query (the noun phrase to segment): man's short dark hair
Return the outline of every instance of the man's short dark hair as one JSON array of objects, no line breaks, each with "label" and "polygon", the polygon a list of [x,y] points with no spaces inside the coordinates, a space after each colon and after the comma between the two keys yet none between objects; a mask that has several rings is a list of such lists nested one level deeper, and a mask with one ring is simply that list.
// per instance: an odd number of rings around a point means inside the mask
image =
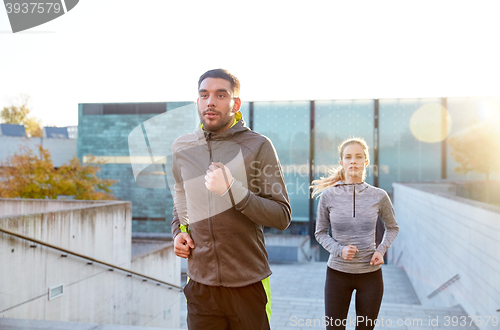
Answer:
[{"label": "man's short dark hair", "polygon": [[202,82],[207,78],[221,78],[230,82],[232,90],[233,90],[233,97],[237,98],[238,96],[239,98],[240,87],[240,83],[237,77],[232,74],[228,71],[224,69],[214,69],[206,72],[199,78],[198,86],[198,90],[199,89]]}]

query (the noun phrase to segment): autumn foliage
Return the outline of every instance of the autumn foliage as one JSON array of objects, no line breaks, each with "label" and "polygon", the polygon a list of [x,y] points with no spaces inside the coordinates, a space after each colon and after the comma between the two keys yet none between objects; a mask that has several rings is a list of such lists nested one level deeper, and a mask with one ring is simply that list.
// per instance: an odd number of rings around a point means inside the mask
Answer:
[{"label": "autumn foliage", "polygon": [[[30,117],[29,115],[31,111],[29,104],[30,102],[30,97],[25,94],[21,94],[18,98],[17,102],[14,102],[8,107],[4,107],[0,112],[0,120],[7,124],[11,124],[24,125],[26,132],[29,137],[43,137],[43,132],[40,126],[40,122],[35,118]],[[17,105],[13,104],[17,103]]]},{"label": "autumn foliage", "polygon": [[60,196],[64,196],[71,197],[75,199],[92,200],[116,199],[109,188],[117,181],[106,179],[100,179],[96,173],[100,171],[99,166],[103,164],[96,161],[90,156],[90,162],[98,165],[83,164],[75,157],[70,160],[69,164],[65,164],[55,170],[49,151],[39,145],[37,156],[32,150],[27,147],[20,147],[20,154],[15,154],[7,159],[7,161],[1,164],[0,173],[0,197],[7,198],[25,198],[46,199],[44,198],[56,199]]}]

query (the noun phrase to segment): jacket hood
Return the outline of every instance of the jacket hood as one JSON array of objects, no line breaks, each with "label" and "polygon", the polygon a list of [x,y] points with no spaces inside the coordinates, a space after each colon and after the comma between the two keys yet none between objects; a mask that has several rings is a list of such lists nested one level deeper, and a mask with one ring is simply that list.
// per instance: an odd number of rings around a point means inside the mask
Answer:
[{"label": "jacket hood", "polygon": [[[235,113],[235,118],[238,122],[228,129],[222,132],[213,133],[212,131],[210,134],[210,140],[226,140],[231,138],[237,133],[249,130],[240,112]],[[206,140],[206,134],[210,132],[208,132],[202,129],[202,125],[199,125],[194,132],[199,140]]]}]

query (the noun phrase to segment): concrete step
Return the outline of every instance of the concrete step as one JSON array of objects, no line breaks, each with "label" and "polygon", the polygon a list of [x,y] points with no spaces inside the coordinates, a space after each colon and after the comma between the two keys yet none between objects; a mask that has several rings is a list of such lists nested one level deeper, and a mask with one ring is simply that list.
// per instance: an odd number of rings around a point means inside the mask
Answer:
[{"label": "concrete step", "polygon": [[[433,311],[438,312],[443,312],[450,313],[454,314],[463,312],[463,310],[460,306],[448,307],[432,307],[412,304],[408,304],[392,303],[383,302],[381,309],[387,308],[388,309],[392,309],[404,311],[409,310],[424,311],[429,313]],[[278,297],[272,297],[271,301],[274,306],[275,304],[277,308],[290,305],[290,306],[301,305],[305,306],[322,307],[324,306],[324,299],[302,298]],[[354,309],[354,295],[351,304],[350,308]]]},{"label": "concrete step", "polygon": [[[293,263],[271,264],[271,269],[273,273],[270,278],[271,284],[271,291],[272,297],[313,298],[323,298],[327,265],[323,262],[310,262],[308,263]],[[404,270],[394,265],[383,265],[382,270],[385,286],[383,300],[384,302],[408,304],[421,304]]]},{"label": "concrete step", "polygon": [[[159,328],[135,326],[115,325],[104,325],[87,323],[69,322],[34,320],[20,319],[0,318],[0,330],[158,330]],[[160,328],[165,330],[185,330],[183,329],[174,329]]]}]

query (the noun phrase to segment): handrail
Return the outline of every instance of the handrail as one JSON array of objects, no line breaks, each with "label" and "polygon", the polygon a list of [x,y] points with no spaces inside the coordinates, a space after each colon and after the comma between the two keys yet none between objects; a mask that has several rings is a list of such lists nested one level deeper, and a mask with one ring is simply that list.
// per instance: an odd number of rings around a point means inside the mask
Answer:
[{"label": "handrail", "polygon": [[131,274],[147,279],[157,282],[157,285],[163,284],[169,286],[169,289],[174,288],[178,289],[182,291],[182,287],[159,280],[152,277],[135,272],[100,260],[74,252],[70,250],[53,245],[45,242],[16,233],[0,228],[0,232],[13,236],[48,247],[54,249],[64,252],[64,253],[73,255],[84,259],[110,267],[114,269],[120,270],[127,273]]},{"label": "handrail", "polygon": [[311,254],[310,256],[305,252],[304,247],[305,243],[309,241],[309,239],[305,238],[303,242],[301,243],[300,248],[305,257],[307,261],[311,261],[311,260],[313,256]]},{"label": "handrail", "polygon": [[461,278],[459,274],[457,274],[450,279],[438,288],[428,295],[429,300],[438,294],[450,285]]}]

